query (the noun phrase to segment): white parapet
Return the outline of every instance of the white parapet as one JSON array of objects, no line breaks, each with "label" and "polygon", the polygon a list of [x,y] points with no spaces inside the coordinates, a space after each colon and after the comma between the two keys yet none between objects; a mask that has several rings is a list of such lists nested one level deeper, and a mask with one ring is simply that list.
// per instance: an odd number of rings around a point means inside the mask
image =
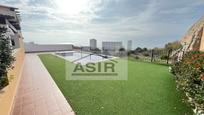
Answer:
[{"label": "white parapet", "polygon": [[36,52],[46,52],[61,51],[68,51],[73,50],[73,45],[71,44],[41,44],[29,43],[25,43],[25,52],[29,53]]}]

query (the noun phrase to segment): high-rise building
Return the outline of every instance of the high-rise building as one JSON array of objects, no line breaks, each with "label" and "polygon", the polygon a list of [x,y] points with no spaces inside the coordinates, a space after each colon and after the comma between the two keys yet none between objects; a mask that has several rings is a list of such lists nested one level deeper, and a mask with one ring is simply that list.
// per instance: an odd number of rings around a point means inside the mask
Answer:
[{"label": "high-rise building", "polygon": [[132,40],[128,40],[127,47],[128,52],[129,51],[132,50]]},{"label": "high-rise building", "polygon": [[92,50],[97,48],[97,40],[95,39],[90,39],[90,49]]}]

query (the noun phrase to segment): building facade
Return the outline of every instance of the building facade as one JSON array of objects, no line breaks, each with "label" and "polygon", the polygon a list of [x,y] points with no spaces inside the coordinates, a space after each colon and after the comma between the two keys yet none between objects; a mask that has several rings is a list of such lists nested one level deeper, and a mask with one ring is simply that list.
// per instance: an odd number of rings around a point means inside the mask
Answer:
[{"label": "building facade", "polygon": [[123,47],[122,44],[122,42],[102,42],[102,50],[114,51],[118,51],[119,49]]},{"label": "building facade", "polygon": [[15,49],[20,47],[20,42],[19,38],[22,38],[20,23],[21,19],[20,20],[20,15],[16,8],[11,7],[3,6],[0,5],[0,27],[8,29],[7,30],[6,35],[11,41],[12,48]]},{"label": "building facade", "polygon": [[90,49],[92,50],[97,48],[97,40],[95,39],[90,39]]},{"label": "building facade", "polygon": [[7,76],[9,80],[9,85],[3,88],[3,89],[0,91],[5,92],[0,94],[0,114],[3,115],[10,115],[12,109],[13,99],[14,99],[17,88],[18,83],[20,79],[23,66],[24,56],[24,48],[23,39],[21,31],[20,20],[21,22],[20,15],[17,8],[5,6],[0,5],[0,27],[6,28],[7,29],[6,36],[10,39],[10,43],[11,47],[13,50],[13,56],[15,57],[15,61],[13,64],[13,68],[9,70]]},{"label": "building facade", "polygon": [[132,49],[132,40],[128,40],[127,47],[127,51],[133,50]]},{"label": "building facade", "polygon": [[182,46],[183,47],[177,50],[172,52],[171,56],[173,57],[177,57],[177,59],[178,61],[182,59],[184,54],[189,51],[200,51],[204,52],[204,16],[202,17],[201,17],[198,21],[193,24],[184,36],[180,41],[180,42]]},{"label": "building facade", "polygon": [[180,43],[184,46],[184,50],[189,51],[193,51],[191,50],[198,51],[203,51],[204,53],[204,16],[202,17],[196,22],[195,22],[187,32],[183,38],[182,38],[180,42],[182,42]]}]

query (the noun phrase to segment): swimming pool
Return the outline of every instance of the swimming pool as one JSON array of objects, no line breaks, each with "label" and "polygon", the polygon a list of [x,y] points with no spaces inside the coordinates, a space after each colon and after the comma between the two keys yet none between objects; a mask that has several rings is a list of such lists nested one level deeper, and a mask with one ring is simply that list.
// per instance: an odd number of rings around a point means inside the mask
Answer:
[{"label": "swimming pool", "polygon": [[54,54],[65,59],[73,63],[82,63],[80,64],[84,65],[88,63],[95,63],[103,61],[110,59],[116,58],[112,56],[108,56],[101,54],[94,54],[86,52],[80,52],[72,51],[68,51],[66,52],[57,52]]}]

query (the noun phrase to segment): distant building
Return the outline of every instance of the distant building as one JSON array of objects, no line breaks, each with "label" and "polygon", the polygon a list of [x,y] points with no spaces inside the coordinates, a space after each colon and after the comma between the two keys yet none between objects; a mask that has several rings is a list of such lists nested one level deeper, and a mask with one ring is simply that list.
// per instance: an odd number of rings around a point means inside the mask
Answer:
[{"label": "distant building", "polygon": [[132,40],[128,40],[127,47],[128,52],[129,51],[132,50]]},{"label": "distant building", "polygon": [[96,49],[97,47],[97,40],[95,39],[90,39],[90,49],[93,50],[91,49]]},{"label": "distant building", "polygon": [[122,42],[102,42],[102,48],[103,50],[114,51],[118,51],[121,47],[122,49]]},{"label": "distant building", "polygon": [[88,52],[92,49],[88,46],[82,46],[81,49],[83,51],[88,51]]}]

